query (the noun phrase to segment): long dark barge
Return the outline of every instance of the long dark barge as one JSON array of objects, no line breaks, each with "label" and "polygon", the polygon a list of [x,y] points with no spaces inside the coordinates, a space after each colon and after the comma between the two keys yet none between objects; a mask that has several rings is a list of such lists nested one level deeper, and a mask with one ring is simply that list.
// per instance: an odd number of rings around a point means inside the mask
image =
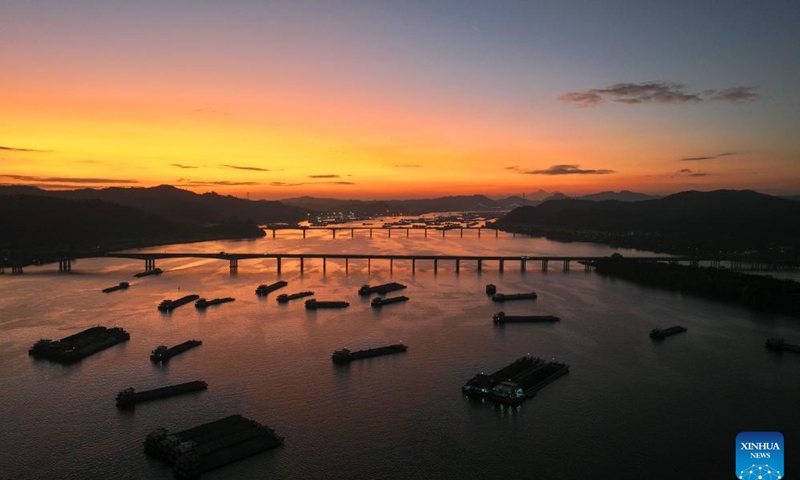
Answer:
[{"label": "long dark barge", "polygon": [[559,322],[561,318],[551,315],[508,315],[502,311],[492,316],[494,325],[502,325],[506,323],[542,323]]},{"label": "long dark barge", "polygon": [[668,328],[662,329],[657,328],[652,330],[649,335],[651,339],[663,339],[670,336],[687,331],[686,327],[680,326],[673,326]]},{"label": "long dark barge", "polygon": [[96,326],[55,341],[48,339],[39,339],[29,350],[29,355],[35,358],[41,358],[64,364],[70,364],[115,345],[130,340],[130,334],[118,327],[108,328],[101,326]]},{"label": "long dark barge", "polygon": [[561,376],[569,372],[569,365],[559,362],[552,361],[548,362],[540,358],[526,356],[518,359],[511,364],[489,375],[483,374],[477,374],[462,387],[462,392],[471,397],[487,398],[505,404],[514,405],[534,396],[542,388]]},{"label": "long dark barge", "polygon": [[766,340],[765,345],[768,349],[776,351],[787,351],[796,353],[800,353],[800,345],[790,344],[786,343],[783,338],[771,338]]},{"label": "long dark barge", "polygon": [[134,278],[135,277],[139,278],[152,275],[159,275],[163,273],[163,270],[159,268],[154,268],[154,269],[141,272],[134,274]]},{"label": "long dark barge", "polygon": [[199,346],[202,345],[202,341],[198,340],[190,340],[171,347],[163,345],[156,347],[151,353],[150,358],[153,363],[166,363],[173,357],[179,354]]},{"label": "long dark barge", "polygon": [[335,363],[349,363],[350,361],[373,357],[398,353],[402,353],[407,351],[408,347],[401,343],[398,344],[375,348],[355,351],[353,352],[346,348],[334,351],[332,355],[332,361]]},{"label": "long dark barge", "polygon": [[172,466],[176,478],[183,479],[197,478],[203,473],[267,450],[281,446],[284,442],[284,438],[276,434],[274,430],[253,420],[237,415],[234,415],[178,432],[173,433],[162,427],[148,434],[144,442],[144,449],[147,454],[161,459]]},{"label": "long dark barge", "polygon": [[514,300],[535,299],[539,296],[535,292],[531,292],[510,294],[496,293],[492,295],[492,300],[495,302],[500,302]]},{"label": "long dark barge", "polygon": [[170,397],[187,393],[205,390],[208,388],[207,383],[203,381],[193,381],[185,383],[167,386],[150,390],[138,392],[132,387],[127,388],[119,392],[116,397],[116,405],[120,408],[129,408],[134,407],[137,403],[141,403]]},{"label": "long dark barge", "polygon": [[405,296],[395,296],[397,297],[384,298],[378,297],[374,298],[371,302],[371,306],[374,308],[379,308],[385,305],[396,303],[404,302],[409,300],[409,298]]},{"label": "long dark barge", "polygon": [[256,295],[261,296],[265,296],[274,291],[287,286],[289,284],[285,281],[281,280],[269,285],[263,284],[259,285],[255,290]]},{"label": "long dark barge", "polygon": [[278,303],[287,303],[291,300],[302,298],[314,295],[314,291],[304,291],[291,294],[282,294],[278,295],[276,299]]},{"label": "long dark barge", "polygon": [[222,298],[217,298],[210,300],[206,300],[205,298],[201,298],[195,302],[195,307],[198,309],[204,309],[210,306],[217,305],[221,304],[235,301],[235,298],[229,297]]},{"label": "long dark barge", "polygon": [[104,288],[102,291],[104,293],[109,293],[120,290],[129,288],[130,284],[127,282],[120,282],[119,284],[111,287]]},{"label": "long dark barge", "polygon": [[373,294],[373,293],[384,294],[400,290],[407,288],[405,285],[395,282],[374,286],[364,285],[358,290],[358,294],[362,296],[367,296]]},{"label": "long dark barge", "polygon": [[157,307],[159,311],[165,312],[169,312],[181,306],[199,299],[199,295],[193,294],[181,297],[175,300],[171,300],[167,299],[163,300]]},{"label": "long dark barge", "polygon": [[314,299],[310,299],[305,302],[305,308],[311,310],[321,309],[325,308],[326,309],[345,308],[349,306],[349,302],[343,301],[321,301]]}]

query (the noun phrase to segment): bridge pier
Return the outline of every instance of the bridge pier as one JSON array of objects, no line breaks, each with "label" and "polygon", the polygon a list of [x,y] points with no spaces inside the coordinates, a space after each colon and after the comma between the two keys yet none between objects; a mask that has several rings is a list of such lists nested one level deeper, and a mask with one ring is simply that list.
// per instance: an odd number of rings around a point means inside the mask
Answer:
[{"label": "bridge pier", "polygon": [[568,260],[564,260],[563,263],[563,270],[564,272],[568,272],[570,269],[570,261]]},{"label": "bridge pier", "polygon": [[303,237],[305,240],[306,236],[307,228],[303,228]]},{"label": "bridge pier", "polygon": [[276,258],[277,269],[277,273],[280,275],[282,272],[282,257],[278,256]]},{"label": "bridge pier", "polygon": [[323,257],[323,274],[326,274],[326,262],[327,258],[325,257]]},{"label": "bridge pier", "polygon": [[4,274],[5,272],[5,267],[1,265],[0,266],[0,274]]},{"label": "bridge pier", "polygon": [[482,237],[481,236],[481,228],[478,228],[478,238]]},{"label": "bridge pier", "polygon": [[414,258],[412,258],[412,274],[416,273],[415,272],[415,269],[416,259]]},{"label": "bridge pier", "polygon": [[[460,271],[460,259],[456,259],[456,273],[459,273]],[[463,233],[463,230],[462,231]]]},{"label": "bridge pier", "polygon": [[368,273],[371,273],[371,258],[368,258]]},{"label": "bridge pier", "polygon": [[62,272],[70,272],[71,270],[71,260],[69,259],[63,259],[59,260],[59,271]]},{"label": "bridge pier", "polygon": [[408,228],[406,228],[407,238],[410,236],[410,229]]},{"label": "bridge pier", "polygon": [[499,261],[499,271],[502,272],[504,271],[504,261],[505,260],[501,259]]},{"label": "bridge pier", "polygon": [[392,227],[388,228],[388,238],[391,238],[392,228],[390,228]]},{"label": "bridge pier", "polygon": [[145,271],[151,271],[155,270],[156,266],[155,262],[155,258],[146,258],[145,261]]},{"label": "bridge pier", "polygon": [[585,264],[584,262],[584,271],[586,272],[590,272],[591,268],[591,267],[590,263],[586,262]]},{"label": "bridge pier", "polygon": [[461,228],[460,231],[460,237],[463,238],[463,228]]},{"label": "bridge pier", "polygon": [[351,238],[354,238],[354,228],[351,228]]},{"label": "bridge pier", "polygon": [[442,228],[442,238],[445,238],[445,234],[446,230],[445,228]]},{"label": "bridge pier", "polygon": [[373,230],[371,227],[369,230],[369,237],[372,238],[373,238]]},{"label": "bridge pier", "polygon": [[547,272],[548,270],[548,260],[542,260],[542,272]]},{"label": "bridge pier", "polygon": [[14,274],[23,274],[23,271],[22,266],[12,266],[11,269],[11,273]]},{"label": "bridge pier", "polygon": [[393,273],[393,260],[395,259],[391,258],[390,259],[390,274]]},{"label": "bridge pier", "polygon": [[524,272],[526,271],[526,266],[527,260],[523,258],[522,260],[521,258],[521,262],[520,269],[523,273]]},{"label": "bridge pier", "polygon": [[237,271],[238,269],[238,259],[234,258],[231,258],[230,261],[230,271]]},{"label": "bridge pier", "polygon": [[482,260],[480,259],[478,259],[477,268],[478,272],[481,272],[482,270]]},{"label": "bridge pier", "polygon": [[300,257],[300,273],[303,274],[304,272],[304,257]]},{"label": "bridge pier", "polygon": [[424,237],[427,238],[428,236],[428,229],[429,228],[425,227],[424,232]]},{"label": "bridge pier", "polygon": [[331,231],[332,229],[332,238],[336,239],[336,228],[332,228]]},{"label": "bridge pier", "polygon": [[272,237],[273,239],[276,238],[276,229],[273,228],[272,231]]},{"label": "bridge pier", "polygon": [[495,229],[495,235],[497,239],[499,235],[499,230]]},{"label": "bridge pier", "polygon": [[512,233],[512,238],[516,238],[516,231],[515,231],[513,232]]},{"label": "bridge pier", "polygon": [[349,274],[349,258],[347,257],[345,257],[345,266],[346,274]]},{"label": "bridge pier", "polygon": [[434,259],[434,274],[437,274],[438,272],[438,259]]}]

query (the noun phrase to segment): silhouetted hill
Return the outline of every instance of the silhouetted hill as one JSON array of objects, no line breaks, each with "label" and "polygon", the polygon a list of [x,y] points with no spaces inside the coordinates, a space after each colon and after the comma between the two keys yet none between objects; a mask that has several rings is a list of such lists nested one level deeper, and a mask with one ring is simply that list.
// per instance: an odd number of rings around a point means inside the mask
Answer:
[{"label": "silhouetted hill", "polygon": [[191,241],[215,238],[263,237],[264,232],[251,223],[232,221],[205,227],[195,224],[170,220],[148,212],[99,200],[74,200],[36,195],[0,195],[0,216],[3,220],[3,227],[0,231],[0,249],[11,250],[41,251],[45,249],[58,250],[85,250],[89,248],[104,251],[110,248],[129,247],[175,241]]},{"label": "silhouetted hill", "polygon": [[548,201],[534,207],[523,207],[512,211],[497,223],[498,227],[506,229],[536,229],[542,232],[580,232],[588,240],[593,235],[612,234],[612,240],[619,241],[627,237],[641,247],[651,249],[658,247],[666,251],[753,249],[764,249],[774,245],[791,246],[797,245],[800,238],[800,203],[751,191],[718,190],[711,192],[686,191],[660,199],[635,202],[575,200],[571,199]]},{"label": "silhouetted hill", "polygon": [[661,197],[625,190],[619,191],[607,191],[581,196],[576,198],[595,201],[616,200],[626,202],[633,202],[657,199]]},{"label": "silhouetted hill", "polygon": [[144,188],[137,187],[131,188],[111,187],[113,188],[48,191],[32,187],[18,187],[8,186],[0,187],[0,194],[11,194],[15,193],[80,200],[96,199],[136,208],[175,220],[196,223],[213,223],[228,220],[249,220],[261,224],[273,222],[294,222],[307,219],[308,210],[274,201],[253,201],[211,193],[199,194],[166,185]]}]

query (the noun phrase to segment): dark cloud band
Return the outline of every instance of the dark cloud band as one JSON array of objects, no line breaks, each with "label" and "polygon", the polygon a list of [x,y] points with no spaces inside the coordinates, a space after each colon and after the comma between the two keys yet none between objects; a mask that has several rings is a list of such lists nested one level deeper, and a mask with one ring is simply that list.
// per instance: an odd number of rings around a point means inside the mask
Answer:
[{"label": "dark cloud band", "polygon": [[625,104],[643,104],[647,103],[666,104],[677,104],[711,102],[719,101],[735,103],[742,103],[752,101],[760,98],[755,86],[740,86],[732,87],[722,90],[707,90],[701,94],[687,91],[685,85],[678,83],[657,81],[653,82],[631,83],[618,83],[605,88],[598,88],[566,93],[557,99],[581,107],[592,107],[600,105],[607,101]]}]

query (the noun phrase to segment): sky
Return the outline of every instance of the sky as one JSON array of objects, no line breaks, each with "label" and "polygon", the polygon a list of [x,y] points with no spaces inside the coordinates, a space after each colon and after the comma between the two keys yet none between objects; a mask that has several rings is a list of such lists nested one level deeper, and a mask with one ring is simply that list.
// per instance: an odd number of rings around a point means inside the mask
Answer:
[{"label": "sky", "polygon": [[752,189],[772,194],[800,194],[800,4],[795,0],[748,1],[410,0],[229,0],[224,2],[205,0],[2,0],[0,8],[0,184],[35,185],[44,188],[146,187],[167,184],[195,191],[274,199],[302,196],[377,199],[469,194],[506,195],[543,190],[575,194],[624,189],[660,195],[684,190]]}]

